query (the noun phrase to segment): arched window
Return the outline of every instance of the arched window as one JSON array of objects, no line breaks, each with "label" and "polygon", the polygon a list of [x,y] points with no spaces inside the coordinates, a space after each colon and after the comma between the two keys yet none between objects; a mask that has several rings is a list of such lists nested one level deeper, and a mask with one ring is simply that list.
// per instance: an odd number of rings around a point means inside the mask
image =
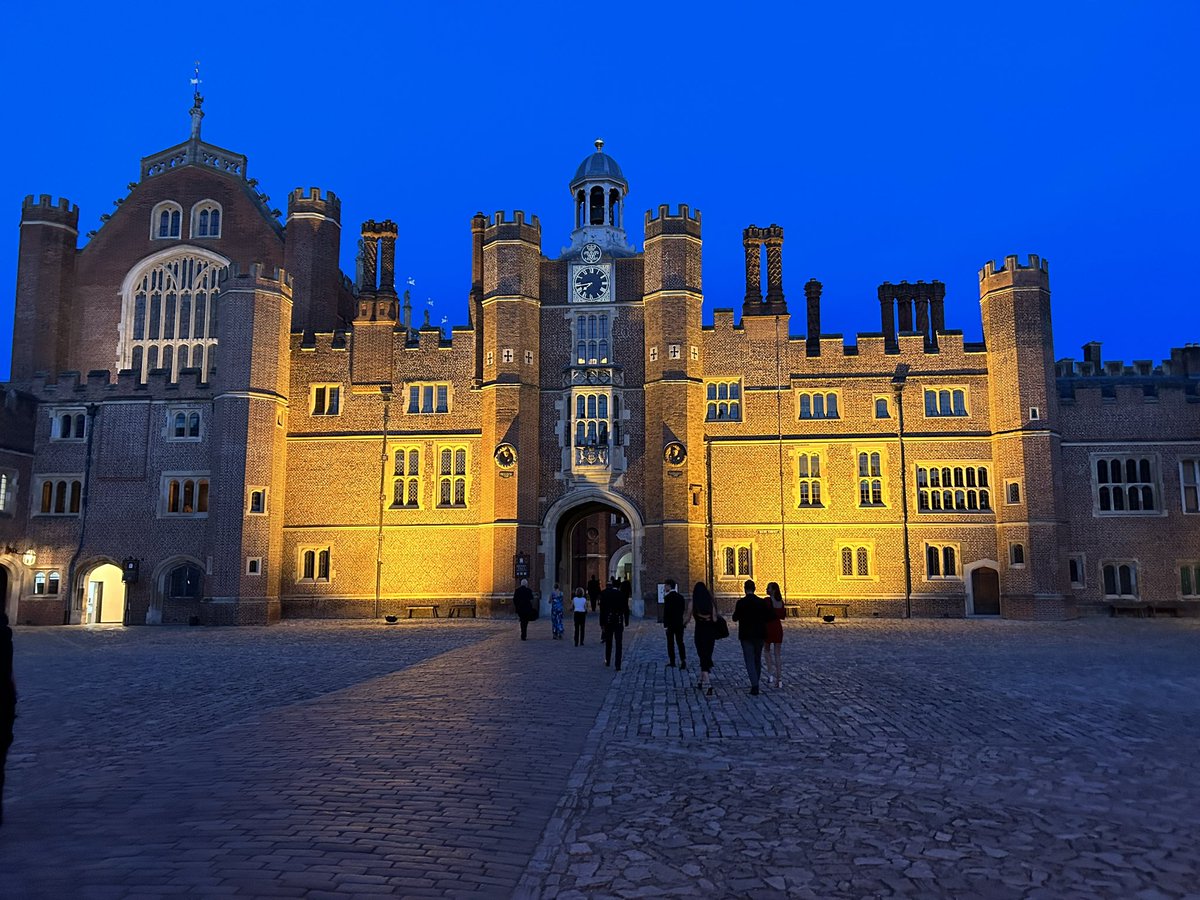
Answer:
[{"label": "arched window", "polygon": [[60,573],[57,571],[51,571],[48,576],[46,592],[47,594],[56,595],[59,593],[60,585]]},{"label": "arched window", "polygon": [[46,573],[42,572],[36,572],[34,578],[34,593],[37,595],[45,594],[46,590]]},{"label": "arched window", "polygon": [[589,224],[594,225],[605,225],[605,198],[603,188],[596,186],[590,191],[590,211]]},{"label": "arched window", "polygon": [[191,217],[191,237],[214,238],[221,236],[221,226],[222,208],[215,200],[203,200],[193,206]]},{"label": "arched window", "polygon": [[150,370],[162,367],[172,382],[177,381],[179,370],[188,366],[201,370],[201,380],[207,381],[216,345],[218,278],[227,261],[213,254],[193,249],[154,257],[129,274],[124,283],[124,328],[121,352],[122,368],[133,369],[144,383]]},{"label": "arched window", "polygon": [[154,207],[151,217],[151,239],[177,239],[181,237],[181,225],[182,207],[174,201],[164,201]]}]

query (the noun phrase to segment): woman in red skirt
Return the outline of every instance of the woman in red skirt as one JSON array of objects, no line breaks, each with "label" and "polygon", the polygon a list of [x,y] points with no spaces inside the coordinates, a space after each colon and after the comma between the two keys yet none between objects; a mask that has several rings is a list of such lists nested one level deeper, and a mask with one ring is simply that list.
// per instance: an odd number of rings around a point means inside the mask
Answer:
[{"label": "woman in red skirt", "polygon": [[765,666],[767,670],[767,681],[769,686],[783,687],[782,666],[783,620],[786,615],[786,608],[777,582],[770,582],[766,588],[767,598],[771,611],[768,621],[765,642]]}]

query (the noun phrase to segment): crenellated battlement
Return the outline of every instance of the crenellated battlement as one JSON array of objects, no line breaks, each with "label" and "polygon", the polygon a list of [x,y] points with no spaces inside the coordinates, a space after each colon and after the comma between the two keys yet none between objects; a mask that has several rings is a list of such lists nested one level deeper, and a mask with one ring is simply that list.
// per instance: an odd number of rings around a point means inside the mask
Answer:
[{"label": "crenellated battlement", "polygon": [[541,246],[541,228],[539,218],[535,215],[531,215],[527,222],[524,210],[515,210],[511,221],[507,217],[505,211],[496,211],[490,220],[485,219],[484,244],[499,240],[519,240]]},{"label": "crenellated battlement", "polygon": [[29,386],[29,393],[42,403],[96,403],[117,399],[209,399],[213,394],[212,382],[203,379],[204,374],[200,369],[186,368],[179,371],[177,381],[172,381],[168,369],[153,369],[148,372],[146,381],[142,382],[135,370],[119,370],[114,381],[110,370],[90,370],[84,379],[79,371],[65,371],[52,378],[45,372],[36,373]]},{"label": "crenellated battlement", "polygon": [[257,288],[283,290],[290,296],[292,289],[292,277],[283,268],[273,267],[269,270],[264,264],[256,262],[244,268],[234,261],[222,271],[219,279],[222,292],[247,289],[252,287]]},{"label": "crenellated battlement", "polygon": [[1015,285],[1045,287],[1048,291],[1049,281],[1049,262],[1035,254],[1029,254],[1027,264],[1021,264],[1016,254],[1004,256],[1004,262],[999,264],[989,259],[979,271],[981,297],[987,291]]},{"label": "crenellated battlement", "polygon": [[1151,360],[1135,360],[1129,363],[1115,360],[1101,360],[1099,342],[1091,342],[1083,347],[1084,357],[1081,361],[1067,356],[1055,362],[1055,373],[1058,379],[1136,379],[1141,383],[1149,379],[1173,379],[1188,378],[1200,381],[1200,344],[1189,343],[1181,347],[1171,348],[1170,358],[1156,363]]},{"label": "crenellated battlement", "polygon": [[669,204],[663,204],[658,207],[657,214],[652,210],[645,211],[645,236],[648,241],[663,235],[689,235],[697,238],[701,236],[701,213],[698,209],[693,212],[687,204],[679,204],[677,214],[671,214]]},{"label": "crenellated battlement", "polygon": [[301,188],[297,188],[290,192],[288,199],[288,217],[303,213],[318,214],[335,220],[340,223],[341,200],[333,191],[326,191],[323,196],[321,189],[316,187],[311,187],[306,191]]},{"label": "crenellated battlement", "polygon": [[50,194],[41,194],[36,197],[28,194],[24,199],[22,205],[22,222],[34,223],[39,221],[66,225],[72,228],[77,228],[78,223],[79,209],[77,205],[71,204],[67,198],[60,198],[55,202]]}]

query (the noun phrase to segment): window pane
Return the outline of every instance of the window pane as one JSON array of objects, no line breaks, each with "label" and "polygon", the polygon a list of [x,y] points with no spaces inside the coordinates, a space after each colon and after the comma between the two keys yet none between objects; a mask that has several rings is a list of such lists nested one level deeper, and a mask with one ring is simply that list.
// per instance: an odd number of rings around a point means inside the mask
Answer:
[{"label": "window pane", "polygon": [[862,576],[869,576],[869,561],[868,550],[864,547],[860,547],[856,552],[857,575]]},{"label": "window pane", "polygon": [[953,576],[957,574],[956,557],[955,549],[952,547],[945,547],[943,550],[943,574],[946,576]]},{"label": "window pane", "polygon": [[936,576],[940,575],[940,558],[938,548],[934,546],[927,546],[927,574],[930,576]]},{"label": "window pane", "polygon": [[842,576],[853,576],[853,554],[851,548],[847,547],[842,549],[841,553],[842,563]]}]

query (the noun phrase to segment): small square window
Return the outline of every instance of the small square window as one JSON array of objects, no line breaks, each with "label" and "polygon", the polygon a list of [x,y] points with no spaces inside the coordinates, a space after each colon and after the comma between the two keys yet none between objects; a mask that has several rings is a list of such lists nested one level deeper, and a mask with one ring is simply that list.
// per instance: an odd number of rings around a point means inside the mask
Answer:
[{"label": "small square window", "polygon": [[248,557],[247,562],[246,575],[263,575],[263,565],[261,557]]},{"label": "small square window", "polygon": [[266,488],[258,487],[253,487],[249,489],[247,513],[251,515],[265,515],[267,512],[267,492]]},{"label": "small square window", "polygon": [[1029,407],[1029,418],[1032,422],[1040,419],[1040,409],[1037,407]]},{"label": "small square window", "polygon": [[1018,542],[1009,543],[1009,562],[1010,568],[1023,568],[1026,563],[1026,557],[1024,545]]},{"label": "small square window", "polygon": [[311,400],[310,411],[313,416],[335,416],[340,414],[340,385],[328,384],[320,384],[311,386]]},{"label": "small square window", "polygon": [[1017,480],[1006,481],[1005,490],[1005,500],[1006,504],[1021,504],[1021,483]]},{"label": "small square window", "polygon": [[875,419],[886,419],[891,418],[890,412],[889,399],[885,396],[876,396],[874,399],[874,415]]},{"label": "small square window", "polygon": [[51,411],[52,418],[51,427],[51,441],[82,441],[86,438],[87,424],[86,410],[79,408],[65,409],[61,408]]}]

